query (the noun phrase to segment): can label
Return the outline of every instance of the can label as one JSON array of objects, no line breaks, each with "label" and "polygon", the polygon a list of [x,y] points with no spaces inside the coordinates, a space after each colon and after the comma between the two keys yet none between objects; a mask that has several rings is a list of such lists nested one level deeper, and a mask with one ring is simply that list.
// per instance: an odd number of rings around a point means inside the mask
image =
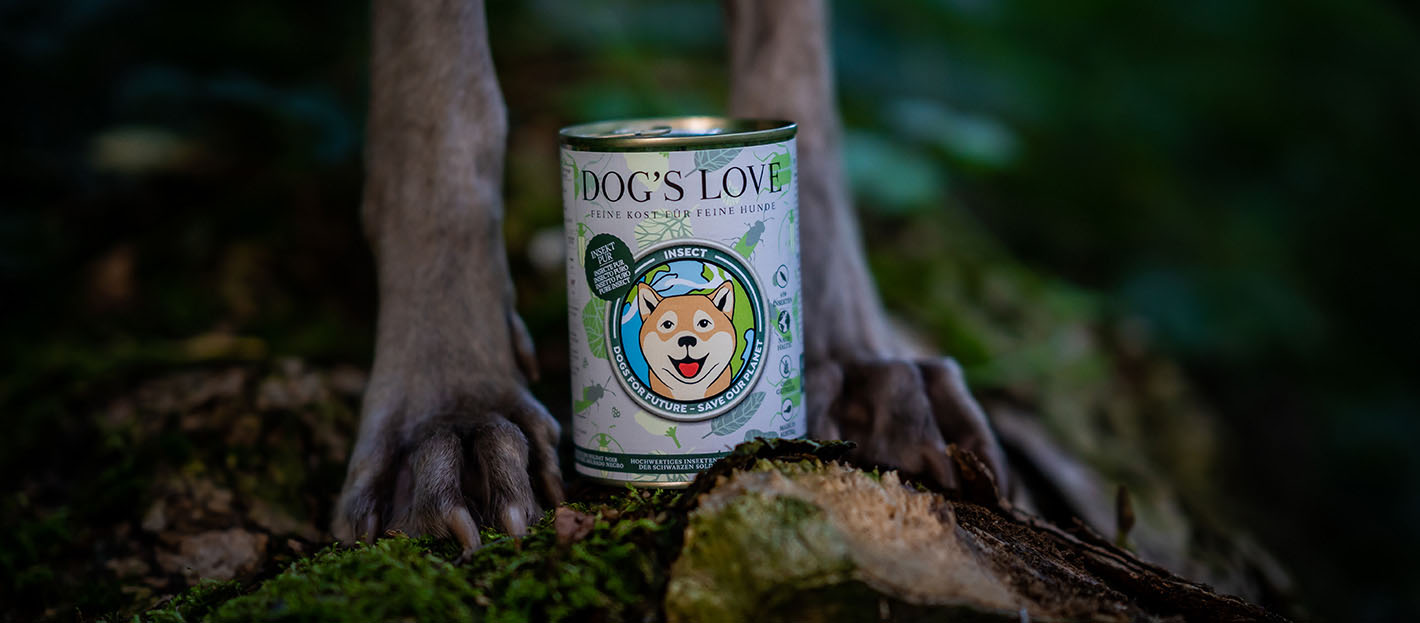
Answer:
[{"label": "can label", "polygon": [[738,443],[756,437],[799,438],[805,433],[801,370],[803,365],[795,143],[791,141],[725,149],[654,152],[594,152],[563,148],[561,157],[567,239],[574,452],[577,471],[596,478],[661,485],[687,482]]}]

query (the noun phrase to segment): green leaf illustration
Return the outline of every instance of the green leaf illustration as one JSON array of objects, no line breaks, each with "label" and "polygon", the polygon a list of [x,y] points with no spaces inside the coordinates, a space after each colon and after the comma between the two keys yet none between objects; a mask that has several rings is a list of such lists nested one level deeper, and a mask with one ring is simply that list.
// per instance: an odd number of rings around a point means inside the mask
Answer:
[{"label": "green leaf illustration", "polygon": [[677,448],[681,447],[677,437],[677,427],[673,426],[666,426],[669,422],[656,416],[638,409],[634,415],[634,419],[644,430],[653,435],[661,435],[672,439],[676,444]]},{"label": "green leaf illustration", "polygon": [[744,426],[755,414],[758,408],[765,398],[765,392],[753,392],[740,405],[730,412],[715,418],[711,424],[711,431],[701,438],[706,438],[712,435],[724,436],[734,432]]},{"label": "green leaf illustration", "polygon": [[583,222],[577,222],[577,247],[576,256],[579,266],[585,266],[585,261],[586,249],[588,240],[592,235],[591,231]]},{"label": "green leaf illustration", "polygon": [[584,308],[582,312],[582,319],[587,337],[589,350],[593,356],[609,360],[609,356],[605,336],[606,301],[597,297],[593,297]]},{"label": "green leaf illustration", "polygon": [[676,217],[663,212],[644,219],[637,224],[634,230],[634,237],[639,248],[643,250],[653,245],[667,240],[692,237],[692,228],[688,215]]},{"label": "green leaf illustration", "polygon": [[715,171],[727,165],[734,160],[741,150],[741,148],[727,148],[729,149],[699,151],[695,152],[694,161],[696,169],[704,169],[708,171]]},{"label": "green leaf illustration", "polygon": [[[669,168],[669,152],[626,152],[621,155],[628,171],[643,171],[647,173],[640,179],[635,181],[635,185],[640,186],[651,192],[657,191]],[[628,179],[628,191],[633,183]]]}]

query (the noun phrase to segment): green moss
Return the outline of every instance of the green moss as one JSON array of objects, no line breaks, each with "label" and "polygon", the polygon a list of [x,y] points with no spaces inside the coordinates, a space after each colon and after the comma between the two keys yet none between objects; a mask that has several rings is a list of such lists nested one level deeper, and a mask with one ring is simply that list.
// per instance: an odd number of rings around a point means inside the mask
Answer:
[{"label": "green moss", "polygon": [[203,620],[214,608],[240,594],[242,588],[240,583],[235,581],[221,582],[208,580],[197,584],[184,593],[168,601],[160,607],[134,617],[133,623],[185,623]]},{"label": "green moss", "polygon": [[506,537],[485,546],[469,564],[468,570],[488,607],[488,619],[494,621],[544,620],[549,621],[578,620],[594,615],[605,620],[639,620],[659,610],[659,597],[664,591],[668,567],[679,542],[680,522],[665,516],[615,521],[598,520],[592,532],[584,540],[564,546],[557,543],[555,531],[549,526],[536,530],[520,542]]},{"label": "green moss", "polygon": [[559,621],[591,619],[610,621],[658,618],[670,563],[679,547],[684,520],[660,510],[677,501],[677,491],[631,491],[613,497],[604,505],[575,504],[583,512],[600,512],[620,519],[610,521],[599,517],[590,533],[576,543],[559,543],[550,512],[534,525],[526,538],[516,539],[484,529],[484,545],[467,563],[457,564],[458,547],[448,540],[387,538],[373,545],[334,546],[295,564],[247,594],[211,607],[236,595],[235,589],[221,595],[206,584],[195,587],[161,608],[137,617],[137,621],[193,621],[420,620]]},{"label": "green moss", "polygon": [[226,602],[203,620],[212,621],[388,620],[411,617],[421,620],[468,620],[474,618],[478,593],[470,579],[445,558],[430,551],[427,543],[404,538],[390,538],[369,546],[359,545],[349,549],[329,548],[308,559],[299,561],[252,593]]}]

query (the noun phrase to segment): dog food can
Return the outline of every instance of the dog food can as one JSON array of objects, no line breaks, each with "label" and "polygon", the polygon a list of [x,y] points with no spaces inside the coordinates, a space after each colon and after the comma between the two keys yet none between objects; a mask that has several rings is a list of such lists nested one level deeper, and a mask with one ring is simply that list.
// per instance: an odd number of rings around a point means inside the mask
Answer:
[{"label": "dog food can", "polygon": [[567,258],[574,453],[577,471],[594,479],[645,486],[682,486],[740,442],[759,437],[801,438],[806,432],[801,374],[803,370],[795,123],[697,116],[593,123],[565,128],[560,133]]}]

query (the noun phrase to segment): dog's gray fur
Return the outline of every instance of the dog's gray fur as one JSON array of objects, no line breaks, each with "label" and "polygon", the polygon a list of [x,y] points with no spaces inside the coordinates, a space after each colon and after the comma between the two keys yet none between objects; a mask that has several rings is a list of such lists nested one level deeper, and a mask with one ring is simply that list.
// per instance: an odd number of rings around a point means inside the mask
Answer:
[{"label": "dog's gray fur", "polygon": [[[516,313],[501,233],[503,154],[508,123],[490,52],[482,0],[375,0],[371,104],[363,217],[377,259],[380,303],[374,368],[334,525],[338,539],[370,539],[391,528],[414,534],[454,535],[470,551],[478,545],[477,524],[491,524],[522,534],[541,506],[561,500],[561,477],[555,454],[559,425],[525,389],[536,373],[529,336]],[[954,442],[983,458],[1005,486],[1005,463],[986,418],[968,392],[958,366],[948,358],[915,360],[889,327],[868,272],[843,175],[823,0],[727,0],[732,115],[797,120],[809,423],[814,437],[857,440],[860,458],[930,476],[949,488],[956,484],[946,442]]]}]

